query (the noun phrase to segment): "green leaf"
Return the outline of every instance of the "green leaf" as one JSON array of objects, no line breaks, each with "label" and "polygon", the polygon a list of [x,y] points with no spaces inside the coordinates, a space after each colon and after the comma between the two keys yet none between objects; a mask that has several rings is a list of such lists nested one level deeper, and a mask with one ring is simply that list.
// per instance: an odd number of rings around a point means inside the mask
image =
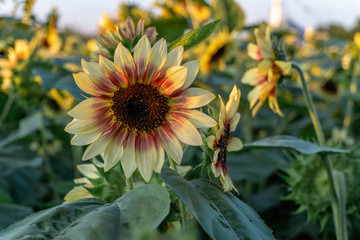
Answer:
[{"label": "green leaf", "polygon": [[140,224],[152,229],[156,228],[169,213],[170,201],[168,192],[161,186],[148,184],[137,188],[127,193],[113,203],[106,203],[100,200],[92,198],[83,199],[61,205],[39,212],[28,217],[23,220],[12,225],[8,228],[0,233],[0,240],[25,239],[45,239],[68,240],[72,239],[81,240],[90,240],[109,239],[113,240],[122,239],[129,239],[131,235],[127,224]]},{"label": "green leaf", "polygon": [[263,139],[250,143],[245,144],[243,149],[260,148],[289,148],[293,150],[297,151],[303,154],[309,154],[324,153],[328,154],[333,153],[348,153],[348,150],[337,149],[325,147],[321,147],[313,143],[299,139],[295,137],[291,136],[281,135],[283,136],[276,136]]},{"label": "green leaf", "polygon": [[15,222],[20,220],[33,213],[33,210],[29,207],[24,206],[15,204],[0,203],[0,230],[1,230],[7,227]]},{"label": "green leaf", "polygon": [[243,11],[239,5],[233,0],[214,0],[211,5],[213,6],[215,18],[221,18],[222,20],[221,25],[227,28],[228,28],[229,32],[231,32],[235,29],[241,29],[244,25],[245,15]]},{"label": "green leaf", "polygon": [[215,240],[232,239],[274,239],[272,232],[260,218],[256,212],[250,207],[230,193],[225,193],[221,187],[211,182],[203,180],[194,180],[188,181],[173,171],[168,168],[164,167],[161,172],[160,177],[177,195],[184,203],[210,237]]},{"label": "green leaf", "polygon": [[191,31],[186,34],[180,38],[170,43],[168,47],[168,51],[170,51],[178,46],[183,46],[185,51],[186,50],[198,44],[204,40],[211,35],[211,34],[215,29],[216,25],[219,23],[220,19],[209,23],[206,25]]},{"label": "green leaf", "polygon": [[19,129],[18,129],[12,133],[11,134],[11,135],[0,141],[0,148],[14,141],[24,137],[33,132],[40,129],[43,119],[42,120],[42,115],[40,111],[37,111],[37,112],[21,120],[20,119],[20,124]]}]

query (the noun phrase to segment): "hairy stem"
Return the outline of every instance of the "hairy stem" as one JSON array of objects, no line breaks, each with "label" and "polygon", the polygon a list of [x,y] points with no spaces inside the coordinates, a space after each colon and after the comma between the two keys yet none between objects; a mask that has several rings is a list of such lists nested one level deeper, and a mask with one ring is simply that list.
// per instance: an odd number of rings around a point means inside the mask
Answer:
[{"label": "hairy stem", "polygon": [[[347,240],[346,217],[346,212],[341,208],[340,203],[335,187],[333,172],[331,160],[328,156],[322,157],[322,162],[326,171],[329,180],[329,184],[332,210],[336,233],[337,240]],[[326,145],[325,139],[322,130],[313,101],[312,100],[303,72],[300,66],[296,62],[292,62],[292,68],[297,74],[300,80],[303,92],[308,109],[316,134],[320,146],[325,147]]]}]

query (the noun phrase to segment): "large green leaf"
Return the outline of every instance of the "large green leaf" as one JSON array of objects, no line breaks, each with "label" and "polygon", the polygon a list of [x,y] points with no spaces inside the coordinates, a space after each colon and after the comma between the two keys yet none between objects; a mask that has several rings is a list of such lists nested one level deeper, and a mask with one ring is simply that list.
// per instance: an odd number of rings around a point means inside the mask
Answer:
[{"label": "large green leaf", "polygon": [[271,137],[263,139],[250,143],[244,144],[244,149],[257,148],[289,148],[293,150],[297,151],[303,154],[307,154],[326,153],[328,154],[333,153],[348,153],[348,150],[337,149],[325,147],[321,147],[313,143],[299,139],[295,137],[291,136],[281,135],[283,136],[279,136]]},{"label": "large green leaf", "polygon": [[0,148],[14,141],[24,137],[33,132],[40,129],[43,120],[42,119],[42,115],[40,111],[38,111],[33,114],[21,120],[20,121],[19,128],[10,135],[0,141]]},{"label": "large green leaf", "polygon": [[39,212],[28,217],[23,220],[12,225],[8,228],[0,233],[0,240],[24,239],[45,239],[68,240],[74,239],[79,240],[90,240],[109,239],[113,240],[122,239],[128,239],[131,235],[127,224],[140,224],[149,228],[153,229],[159,225],[169,212],[170,201],[168,192],[162,186],[149,184],[137,188],[127,193],[113,203],[108,204],[100,200],[92,198],[78,200],[73,202],[61,205]]},{"label": "large green leaf", "polygon": [[33,210],[29,207],[24,206],[15,204],[1,203],[0,204],[0,230],[5,228],[14,223],[20,220],[33,213]]},{"label": "large green leaf", "polygon": [[191,31],[180,38],[170,43],[168,47],[168,51],[170,51],[176,47],[179,46],[183,46],[185,51],[186,50],[198,44],[204,40],[211,35],[211,34],[215,29],[216,25],[218,24],[220,20],[216,20],[216,21],[211,22],[206,25]]},{"label": "large green leaf", "polygon": [[230,239],[234,240],[239,239],[274,239],[272,232],[253,209],[240,200],[231,193],[225,193],[221,187],[205,180],[194,180],[188,181],[175,172],[165,167],[161,171],[160,177],[176,194],[184,203],[210,237],[216,240]]},{"label": "large green leaf", "polygon": [[240,29],[244,26],[245,15],[243,11],[239,5],[234,1],[236,0],[214,0],[210,3],[213,7],[215,15],[215,18],[221,18],[222,20],[221,24],[225,27],[231,32],[236,29]]}]

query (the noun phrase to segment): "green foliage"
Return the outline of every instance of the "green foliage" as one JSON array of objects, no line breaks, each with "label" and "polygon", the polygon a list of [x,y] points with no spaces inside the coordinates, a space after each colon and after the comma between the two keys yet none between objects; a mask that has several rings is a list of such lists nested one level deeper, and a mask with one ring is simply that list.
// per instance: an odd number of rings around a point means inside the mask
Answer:
[{"label": "green foliage", "polygon": [[221,17],[222,21],[220,23],[221,26],[227,28],[228,31],[231,32],[234,30],[240,30],[244,25],[245,18],[245,14],[239,5],[237,4],[235,0],[212,0],[211,4],[213,8],[215,18],[220,19]]},{"label": "green foliage", "polygon": [[257,148],[288,148],[299,152],[303,154],[314,154],[319,153],[319,154],[323,153],[327,154],[332,153],[347,153],[347,150],[329,148],[327,147],[320,147],[313,143],[298,139],[298,138],[291,136],[274,136],[276,137],[272,137],[259,140],[256,141],[251,143],[244,144],[244,149]]},{"label": "green foliage", "polygon": [[176,194],[198,221],[203,228],[211,238],[216,239],[274,239],[271,231],[260,218],[254,210],[230,193],[224,193],[221,187],[208,181],[198,180],[187,181],[175,172],[164,166],[160,177]]},{"label": "green foliage", "polygon": [[169,211],[170,200],[169,195],[165,189],[157,185],[144,185],[133,190],[124,195],[113,203],[109,204],[99,200],[88,198],[61,205],[36,213],[13,225],[0,233],[0,240],[6,240],[17,239],[21,238],[26,239],[61,239],[98,240],[100,237],[104,239],[129,239],[131,233],[128,227],[129,225],[146,227],[150,229],[156,228],[167,215]]},{"label": "green foliage", "polygon": [[191,31],[180,38],[170,43],[168,47],[168,51],[170,51],[176,47],[179,46],[183,46],[185,51],[186,50],[198,44],[203,41],[208,37],[211,35],[211,34],[215,29],[220,20],[216,20],[208,24],[197,29]]}]

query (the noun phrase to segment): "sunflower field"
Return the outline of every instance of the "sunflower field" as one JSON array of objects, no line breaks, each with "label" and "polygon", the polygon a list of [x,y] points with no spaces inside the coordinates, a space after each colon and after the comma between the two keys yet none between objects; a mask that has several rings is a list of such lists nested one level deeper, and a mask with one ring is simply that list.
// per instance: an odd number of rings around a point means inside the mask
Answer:
[{"label": "sunflower field", "polygon": [[355,28],[340,30],[334,27],[301,28],[285,22],[278,26],[264,22],[253,25],[245,24],[246,14],[236,0],[154,0],[150,11],[129,3],[119,3],[116,15],[103,14],[98,24],[96,36],[82,34],[69,28],[59,28],[60,14],[56,8],[49,12],[46,21],[39,21],[33,9],[37,2],[33,0],[14,0],[16,10],[0,19],[0,240],[31,240],[44,239],[73,240],[171,239],[260,240],[275,239],[304,240],[308,239],[337,240],[357,239],[360,234],[360,99],[359,91],[360,73],[360,21]]}]

